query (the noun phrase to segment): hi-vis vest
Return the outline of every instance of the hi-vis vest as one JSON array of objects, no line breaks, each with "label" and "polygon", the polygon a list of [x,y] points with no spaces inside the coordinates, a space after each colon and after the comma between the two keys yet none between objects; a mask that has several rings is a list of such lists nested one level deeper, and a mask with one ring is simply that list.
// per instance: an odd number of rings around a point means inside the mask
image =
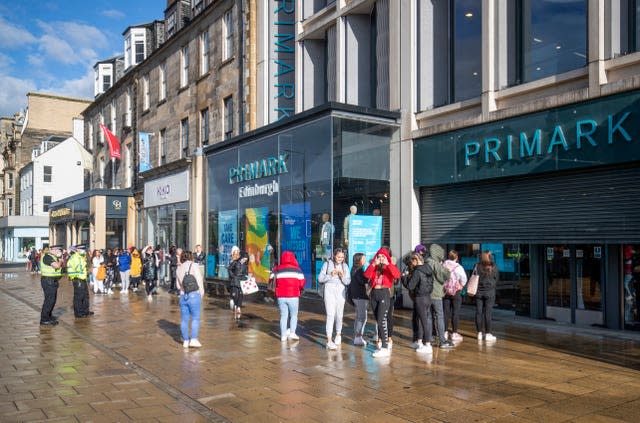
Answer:
[{"label": "hi-vis vest", "polygon": [[60,268],[56,269],[49,265],[45,264],[44,259],[46,256],[50,256],[56,261],[59,259],[52,254],[48,253],[43,256],[40,264],[41,276],[45,277],[49,277],[58,278],[62,276],[62,269]]},{"label": "hi-vis vest", "polygon": [[70,257],[67,263],[67,272],[69,279],[74,279],[87,280],[87,263],[85,258],[81,254],[75,253]]}]

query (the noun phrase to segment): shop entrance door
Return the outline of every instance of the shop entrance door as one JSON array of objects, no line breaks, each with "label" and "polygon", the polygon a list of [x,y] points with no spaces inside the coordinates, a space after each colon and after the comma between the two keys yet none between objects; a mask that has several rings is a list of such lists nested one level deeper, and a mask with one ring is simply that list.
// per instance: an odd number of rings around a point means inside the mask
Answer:
[{"label": "shop entrance door", "polygon": [[545,279],[546,317],[561,322],[590,325],[603,323],[602,305],[603,301],[604,250],[603,246],[590,244],[568,245],[556,245],[545,245]]}]

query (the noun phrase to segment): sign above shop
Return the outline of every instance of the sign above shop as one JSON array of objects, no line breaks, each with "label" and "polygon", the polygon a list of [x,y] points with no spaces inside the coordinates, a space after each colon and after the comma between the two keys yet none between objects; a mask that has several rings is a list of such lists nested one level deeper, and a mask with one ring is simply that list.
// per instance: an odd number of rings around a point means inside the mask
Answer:
[{"label": "sign above shop", "polygon": [[189,171],[184,171],[179,173],[170,175],[165,177],[150,181],[145,183],[144,188],[144,208],[189,201]]},{"label": "sign above shop", "polygon": [[277,175],[285,173],[288,173],[287,164],[288,154],[282,154],[277,157],[270,157],[252,162],[229,168],[228,174],[229,176],[229,184],[233,184]]},{"label": "sign above shop", "polygon": [[256,184],[243,186],[238,189],[238,197],[243,198],[256,196],[263,195],[271,196],[275,193],[279,193],[279,185],[277,181],[274,180],[269,183],[261,185]]},{"label": "sign above shop", "polygon": [[127,215],[127,207],[128,197],[118,197],[106,196],[106,213],[107,217],[122,217]]},{"label": "sign above shop", "polygon": [[416,186],[428,186],[501,177],[589,167],[640,160],[640,92],[636,91],[610,96],[503,120],[470,127],[417,140],[414,144],[414,182]]},{"label": "sign above shop", "polygon": [[65,207],[66,208],[61,208],[56,210],[52,210],[50,213],[50,217],[53,218],[59,218],[71,216],[72,212],[73,211],[69,208]]}]

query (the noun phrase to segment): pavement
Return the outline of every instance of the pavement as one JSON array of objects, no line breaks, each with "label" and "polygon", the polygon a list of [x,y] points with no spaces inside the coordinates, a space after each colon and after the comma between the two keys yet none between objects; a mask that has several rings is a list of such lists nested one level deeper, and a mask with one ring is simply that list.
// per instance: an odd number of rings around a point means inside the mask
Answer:
[{"label": "pavement", "polygon": [[365,348],[352,346],[353,308],[346,310],[343,343],[338,351],[327,351],[324,344],[324,317],[310,301],[305,299],[300,315],[299,342],[280,343],[277,308],[272,304],[248,302],[241,319],[235,320],[225,297],[205,297],[199,349],[182,349],[178,297],[162,292],[149,302],[143,294],[91,295],[92,318],[73,318],[71,284],[63,278],[54,312],[61,324],[53,327],[38,325],[42,297],[39,276],[25,272],[22,266],[0,265],[0,422],[35,421],[76,422],[345,422],[565,422],[640,422],[640,335],[633,333],[557,325],[497,313],[494,344],[476,340],[471,320],[462,320],[463,341],[453,350],[434,349],[432,355],[418,354],[410,348],[409,311],[396,311],[393,356],[375,360],[372,345]]}]

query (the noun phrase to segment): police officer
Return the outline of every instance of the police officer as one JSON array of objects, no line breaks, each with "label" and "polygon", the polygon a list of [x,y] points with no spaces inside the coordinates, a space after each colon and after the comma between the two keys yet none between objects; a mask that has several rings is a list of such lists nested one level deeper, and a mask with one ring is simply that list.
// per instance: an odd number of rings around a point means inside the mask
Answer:
[{"label": "police officer", "polygon": [[41,272],[41,284],[44,294],[44,300],[41,312],[40,325],[57,325],[58,321],[51,315],[57,299],[57,292],[59,285],[59,280],[62,275],[63,260],[62,259],[62,245],[55,245],[50,247],[49,251],[42,256],[40,264]]},{"label": "police officer", "polygon": [[67,270],[68,276],[72,283],[74,288],[73,305],[75,318],[80,318],[87,317],[94,314],[89,308],[88,272],[87,267],[86,253],[84,245],[77,245],[70,248],[71,255],[67,263]]}]

